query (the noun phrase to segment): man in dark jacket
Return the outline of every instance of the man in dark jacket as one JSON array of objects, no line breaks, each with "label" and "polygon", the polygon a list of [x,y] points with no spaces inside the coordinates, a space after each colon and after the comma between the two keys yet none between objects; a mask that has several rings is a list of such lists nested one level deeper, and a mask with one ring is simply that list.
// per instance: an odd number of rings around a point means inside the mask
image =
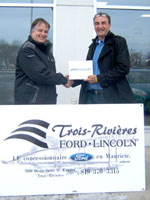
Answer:
[{"label": "man in dark jacket", "polygon": [[48,34],[50,27],[49,23],[45,19],[39,18],[33,22],[31,26],[30,35],[19,51],[16,62],[16,77],[15,81],[14,100],[15,104],[56,104],[57,95],[56,92],[56,85],[62,84],[69,88],[69,83],[67,78],[60,73],[56,73],[56,70],[54,58],[50,51],[51,43],[47,40]]},{"label": "man in dark jacket", "polygon": [[111,20],[109,15],[105,13],[99,13],[94,16],[93,22],[95,30],[97,35],[90,46],[88,51],[87,60],[93,60],[93,75],[88,76],[87,80],[75,80],[73,86],[74,87],[81,84],[80,96],[79,101],[80,104],[89,104],[110,103],[133,103],[134,101],[133,95],[131,89],[127,80],[125,76],[129,73],[130,65],[129,54],[127,45],[126,41],[123,37],[114,35],[110,30],[111,24]]}]

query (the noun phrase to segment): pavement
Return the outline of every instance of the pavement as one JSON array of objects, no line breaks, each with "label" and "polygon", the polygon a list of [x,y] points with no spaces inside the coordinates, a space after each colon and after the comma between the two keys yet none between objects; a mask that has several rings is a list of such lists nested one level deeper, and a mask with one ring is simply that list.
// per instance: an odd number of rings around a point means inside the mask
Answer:
[{"label": "pavement", "polygon": [[117,193],[103,193],[77,194],[72,194],[56,195],[52,195],[34,196],[22,196],[4,197],[0,197],[0,200],[150,200],[150,147],[148,146],[149,147],[145,147],[145,151],[146,173],[146,191],[140,192],[135,192]]}]

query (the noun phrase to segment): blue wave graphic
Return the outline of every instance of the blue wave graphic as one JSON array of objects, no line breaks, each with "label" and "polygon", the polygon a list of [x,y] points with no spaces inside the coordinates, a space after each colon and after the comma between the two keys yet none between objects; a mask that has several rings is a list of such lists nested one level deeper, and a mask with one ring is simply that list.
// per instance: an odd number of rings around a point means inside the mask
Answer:
[{"label": "blue wave graphic", "polygon": [[44,138],[46,138],[46,133],[43,131],[37,128],[33,127],[21,127],[23,128],[19,128],[13,131],[12,133],[16,132],[23,131],[31,132]]},{"label": "blue wave graphic", "polygon": [[30,142],[34,144],[43,148],[48,148],[48,147],[47,143],[41,141],[29,135],[23,134],[15,134],[17,135],[10,136],[4,140],[11,139],[22,139]]},{"label": "blue wave graphic", "polygon": [[29,120],[27,121],[26,121],[20,124],[19,126],[22,125],[27,124],[31,124],[38,125],[45,128],[49,128],[48,127],[50,124],[42,120]]},{"label": "blue wave graphic", "polygon": [[[40,128],[32,127],[31,125],[37,125],[43,128],[49,129],[48,128],[50,124],[42,120],[32,119],[33,120],[29,120],[25,121],[18,126],[22,126],[27,124],[31,124],[29,125],[31,126],[20,127],[11,132],[12,135],[6,138],[5,140],[12,139],[20,139],[25,140],[34,144],[40,147],[44,148],[48,148],[47,142],[46,139],[46,132],[42,130],[38,129]],[[45,142],[41,141],[38,139],[34,137],[29,135],[31,133],[35,134],[35,136],[37,135],[43,138],[45,138]],[[27,134],[23,133],[13,134],[17,132],[27,132]]]}]

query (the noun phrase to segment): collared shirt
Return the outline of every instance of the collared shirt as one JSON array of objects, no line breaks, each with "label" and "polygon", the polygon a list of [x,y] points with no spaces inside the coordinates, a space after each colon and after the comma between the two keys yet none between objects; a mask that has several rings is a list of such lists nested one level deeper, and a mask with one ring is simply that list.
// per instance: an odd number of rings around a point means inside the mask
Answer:
[{"label": "collared shirt", "polygon": [[[98,40],[96,41],[97,45],[93,56],[93,74],[96,75],[100,74],[100,71],[98,65],[98,60],[101,52],[104,46],[104,42],[105,38],[104,39],[100,41]],[[87,88],[95,90],[100,90],[102,89],[99,83],[94,83],[96,84],[89,84],[89,87]]]}]

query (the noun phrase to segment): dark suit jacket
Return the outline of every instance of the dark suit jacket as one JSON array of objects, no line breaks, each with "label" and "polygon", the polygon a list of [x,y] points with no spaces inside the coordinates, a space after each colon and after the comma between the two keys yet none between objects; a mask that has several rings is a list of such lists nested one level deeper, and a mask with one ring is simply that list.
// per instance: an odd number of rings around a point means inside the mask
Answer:
[{"label": "dark suit jacket", "polygon": [[[123,37],[114,35],[112,32],[109,32],[107,36],[105,37],[105,41],[104,46],[101,53],[99,57],[98,64],[100,70],[100,74],[97,77],[100,85],[103,89],[104,93],[104,99],[105,103],[133,103],[135,102],[132,91],[126,78],[126,76],[129,72],[130,68],[130,59],[128,49],[126,42],[126,41]],[[85,102],[87,91],[87,82],[85,82],[81,80],[75,82],[73,86],[74,87],[80,84],[81,84],[81,87],[79,101],[80,104],[84,104]],[[87,56],[87,60],[92,60],[96,46],[96,44],[97,36],[93,41],[91,45],[89,46],[89,50]]]},{"label": "dark suit jacket", "polygon": [[55,61],[53,56],[51,52],[50,51],[50,43],[51,42],[47,41],[44,43],[39,43],[33,40],[31,36],[30,35],[27,41],[26,41],[20,49],[17,57],[16,64],[16,76],[15,81],[14,100],[15,104],[56,104],[57,96],[56,89],[56,85],[65,84],[67,83],[67,79],[60,73],[56,73]]}]

